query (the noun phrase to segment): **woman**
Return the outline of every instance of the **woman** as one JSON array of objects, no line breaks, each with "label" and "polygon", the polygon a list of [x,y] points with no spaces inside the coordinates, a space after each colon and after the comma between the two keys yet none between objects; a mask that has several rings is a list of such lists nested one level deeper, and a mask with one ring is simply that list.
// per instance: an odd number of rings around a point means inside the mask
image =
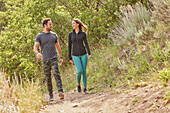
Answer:
[{"label": "woman", "polygon": [[[69,57],[70,63],[74,64],[73,63],[74,60],[75,67],[76,65],[77,73],[77,89],[80,94],[81,90],[81,86],[80,84],[81,78],[81,73],[83,77],[83,79],[84,93],[87,94],[88,92],[86,86],[87,79],[86,70],[88,58],[88,56],[89,54],[89,58],[91,58],[90,48],[89,47],[87,39],[86,34],[88,30],[86,25],[85,25],[78,19],[74,19],[72,22],[73,32],[69,33],[68,39],[68,43]],[[86,29],[86,33],[82,31],[84,27]],[[86,50],[87,48],[88,54],[87,56],[87,54]],[[85,46],[83,45],[85,44]],[[72,49],[73,47],[73,51]],[[72,61],[72,57],[73,59]],[[84,44],[83,43],[84,41]],[[85,48],[86,46],[86,49]]]}]

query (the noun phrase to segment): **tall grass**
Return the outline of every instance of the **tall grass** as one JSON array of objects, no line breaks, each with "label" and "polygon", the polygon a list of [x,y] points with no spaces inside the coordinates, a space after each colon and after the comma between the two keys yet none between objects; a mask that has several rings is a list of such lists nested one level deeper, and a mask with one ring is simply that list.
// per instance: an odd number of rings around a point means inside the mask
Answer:
[{"label": "tall grass", "polygon": [[[91,89],[101,88],[101,89],[121,87],[130,87],[139,86],[135,84],[142,83],[146,83],[143,81],[152,80],[152,76],[159,75],[156,79],[160,79],[163,84],[167,84],[170,78],[169,73],[169,46],[170,46],[168,37],[169,37],[168,33],[170,29],[166,22],[166,21],[170,19],[170,17],[166,16],[167,13],[160,13],[163,12],[169,12],[169,2],[166,0],[156,2],[153,12],[149,12],[142,4],[137,4],[133,6],[122,7],[122,12],[120,16],[120,23],[116,25],[112,31],[111,38],[114,44],[115,45],[108,45],[100,49],[93,51],[93,59],[89,62],[89,66],[87,72],[90,78],[89,82]],[[163,17],[165,17],[167,20],[158,18],[156,15],[157,13]]]},{"label": "tall grass", "polygon": [[[66,92],[72,89],[75,89],[77,87],[76,76],[77,75],[76,71],[77,73],[75,65],[69,64],[65,65],[67,66],[60,66],[60,74],[62,81],[64,92]],[[54,90],[57,90],[56,84],[53,76],[53,82]]]},{"label": "tall grass", "polygon": [[170,77],[168,74],[169,74],[169,63],[170,65],[169,58],[169,35],[170,27],[167,22],[170,20],[170,17],[168,13],[170,13],[170,2],[167,0],[153,0],[152,2],[154,7],[152,12],[149,13],[149,12],[143,5],[139,4],[137,4],[133,6],[122,7],[121,12],[119,24],[115,25],[114,29],[112,29],[112,31],[111,38],[115,45],[117,45],[119,49],[117,49],[118,53],[120,53],[117,59],[119,58],[119,62],[118,63],[119,67],[124,67],[118,69],[123,73],[120,75],[124,75],[124,82],[127,86],[131,86],[137,82],[144,80],[153,76],[153,73],[158,73],[159,75],[159,79],[163,80],[165,84],[169,81]]},{"label": "tall grass", "polygon": [[9,112],[10,113],[14,112],[21,113],[25,113],[38,112],[40,108],[40,107],[44,106],[46,102],[45,103],[43,95],[41,89],[41,88],[38,81],[36,82],[31,81],[27,80],[25,81],[21,81],[21,84],[20,84],[16,81],[17,82],[13,81],[13,84],[11,84],[9,83],[9,79],[6,79],[4,75],[1,72],[0,77],[0,111],[1,113],[5,113]]},{"label": "tall grass", "polygon": [[120,8],[121,12],[119,18],[120,18],[119,22],[120,23],[115,25],[114,29],[112,29],[112,33],[110,34],[111,38],[115,44],[120,45],[124,45],[128,43],[132,44],[132,43],[136,42],[134,43],[140,44],[138,43],[143,43],[143,39],[141,38],[144,38],[143,35],[144,34],[148,33],[152,31],[152,27],[151,29],[150,24],[151,17],[149,11],[141,4],[137,4],[133,6],[129,5],[126,7],[122,7]]}]

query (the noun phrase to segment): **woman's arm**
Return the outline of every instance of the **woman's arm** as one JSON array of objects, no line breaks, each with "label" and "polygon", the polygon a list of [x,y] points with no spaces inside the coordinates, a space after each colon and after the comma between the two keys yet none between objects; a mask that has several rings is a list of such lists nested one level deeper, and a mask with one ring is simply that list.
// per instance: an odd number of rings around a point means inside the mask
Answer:
[{"label": "woman's arm", "polygon": [[85,32],[84,42],[87,49],[89,55],[91,55],[90,49],[88,43],[86,34]]},{"label": "woman's arm", "polygon": [[68,36],[68,53],[70,62],[73,64],[72,58],[71,55],[72,44],[71,37],[71,32]]}]

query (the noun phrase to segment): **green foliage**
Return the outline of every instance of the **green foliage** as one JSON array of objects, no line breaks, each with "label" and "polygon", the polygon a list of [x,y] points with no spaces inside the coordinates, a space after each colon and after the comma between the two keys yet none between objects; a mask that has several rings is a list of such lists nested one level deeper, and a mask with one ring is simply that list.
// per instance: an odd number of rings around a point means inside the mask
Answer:
[{"label": "green foliage", "polygon": [[133,104],[137,102],[142,98],[138,97],[137,98],[132,100],[132,102]]},{"label": "green foliage", "polygon": [[[71,15],[68,17],[72,17],[68,20],[71,24],[71,20],[74,18],[79,18],[87,25],[89,29],[87,30],[89,31],[88,36],[90,37],[89,41],[92,38],[99,39],[108,37],[107,36],[108,28],[116,21],[117,15],[114,14],[114,12],[118,11],[121,3],[117,0],[113,2],[111,2],[108,0],[93,0],[95,1],[87,0],[80,0],[82,1],[73,0],[68,2],[68,0],[60,0],[56,2],[63,7],[65,11],[66,11]],[[115,5],[116,4],[118,5]]]},{"label": "green foliage", "polygon": [[[109,27],[113,25],[117,20],[118,17],[116,12],[119,12],[119,7],[122,5],[133,4],[133,2],[122,1],[116,0],[111,2],[110,0],[97,0],[93,1],[89,0],[79,0],[81,1],[73,0],[33,0],[35,1],[29,0],[0,0],[1,6],[2,6],[0,10],[1,17],[0,18],[0,24],[2,27],[3,31],[1,31],[0,41],[1,45],[0,50],[0,64],[8,76],[14,76],[14,72],[22,77],[29,76],[29,78],[36,77],[42,74],[41,61],[37,60],[33,51],[33,47],[36,35],[42,31],[42,27],[41,20],[47,17],[51,18],[53,23],[53,31],[57,33],[62,49],[63,56],[67,57],[67,39],[68,33],[72,31],[71,23],[74,18],[80,18],[89,28],[88,36],[90,45],[94,45],[99,42],[102,38],[107,38],[108,33],[109,31]],[[63,64],[68,66],[68,63]]]},{"label": "green foliage", "polygon": [[[81,1],[73,0],[33,0],[35,1],[27,0],[11,0],[9,1],[1,0],[1,4],[5,4],[0,11],[1,16],[0,19],[3,26],[3,31],[1,31],[0,41],[1,45],[0,50],[0,64],[5,72],[11,77],[15,75],[23,77],[34,78],[41,77],[42,74],[41,61],[36,58],[33,51],[33,47],[36,35],[42,31],[42,27],[41,20],[47,17],[51,18],[53,23],[53,31],[57,33],[61,46],[64,59],[64,63],[63,67],[60,67],[61,74],[66,82],[63,86],[68,90],[74,86],[76,70],[68,62],[67,53],[67,39],[68,33],[72,31],[71,23],[74,18],[80,18],[88,27],[88,38],[93,58],[89,60],[89,68],[87,69],[87,73],[90,79],[89,84],[91,84],[91,88],[121,86],[129,86],[133,83],[142,79],[146,79],[150,72],[157,72],[164,68],[166,69],[169,64],[168,60],[169,52],[169,42],[166,34],[170,28],[167,25],[166,17],[168,10],[165,8],[169,8],[168,1],[155,3],[154,10],[150,13],[145,6],[148,0],[144,0],[144,6],[137,0],[128,1],[116,0],[111,2],[110,0],[79,0]],[[111,35],[112,33],[111,40],[107,40],[109,32]],[[159,18],[157,18],[157,14],[164,18],[163,21]],[[160,13],[160,9],[165,12],[167,13]],[[138,3],[135,6],[134,3]],[[157,5],[161,3],[162,5]]]},{"label": "green foliage", "polygon": [[[36,1],[19,0],[13,0],[11,1],[7,1],[6,0],[5,5],[8,10],[5,12],[1,12],[7,19],[8,17],[8,23],[4,31],[2,31],[0,38],[0,42],[2,45],[0,48],[1,52],[0,53],[0,63],[3,67],[5,72],[11,76],[13,76],[15,71],[17,75],[21,75],[22,77],[29,76],[29,78],[35,77],[40,74],[42,74],[41,63],[35,56],[35,55],[33,51],[33,47],[36,35],[42,31],[42,27],[41,22],[42,18],[46,17],[50,17],[53,19],[51,20],[57,19],[59,23],[60,22],[64,20],[58,20],[64,17],[63,16],[63,15],[60,16],[53,8],[55,9],[56,5],[57,4],[52,4],[56,1],[41,0],[43,1],[35,0]],[[54,24],[58,24],[56,23],[54,22]]]},{"label": "green foliage", "polygon": [[[121,88],[145,86],[146,82],[142,82],[152,76],[149,75],[156,76],[152,73],[159,73],[159,78],[164,81],[169,82],[169,61],[170,51],[169,34],[170,28],[169,24],[170,5],[168,0],[151,0],[153,7],[153,11],[149,12],[148,0],[143,0],[144,5],[138,2],[142,0],[117,0],[112,1],[108,0],[33,0],[0,0],[0,24],[0,29],[1,33],[0,38],[0,62],[1,68],[8,76],[15,78],[14,76],[21,77],[25,86],[21,86],[13,87],[6,92],[10,94],[14,92],[12,96],[16,99],[11,101],[2,99],[6,106],[9,106],[14,103],[19,101],[17,106],[24,107],[23,112],[32,112],[28,107],[37,110],[39,105],[35,105],[34,101],[31,101],[31,98],[35,100],[40,98],[41,102],[39,103],[43,103],[42,94],[43,89],[39,88],[39,82],[30,82],[30,78],[42,78],[42,72],[41,61],[37,59],[33,51],[33,47],[36,35],[42,31],[42,27],[41,20],[47,17],[51,18],[53,23],[53,31],[57,33],[61,46],[64,59],[64,65],[60,67],[61,76],[63,81],[63,88],[67,91],[76,87],[76,68],[68,63],[67,53],[67,39],[68,33],[72,31],[71,23],[74,18],[80,18],[88,27],[88,38],[90,45],[92,56],[89,60],[87,69],[88,83],[88,90],[97,89],[104,89],[121,87]],[[169,100],[169,92],[167,91],[164,97],[165,100]],[[134,103],[139,101],[141,97],[138,97],[131,101]],[[111,34],[111,40],[105,40],[110,37],[107,34]],[[31,104],[25,103],[25,97]],[[54,89],[56,89],[54,82]],[[4,98],[6,94],[3,93]],[[23,106],[27,104],[28,106]]]},{"label": "green foliage", "polygon": [[[93,88],[104,87],[102,88],[109,87],[122,87],[120,86],[127,87],[132,87],[138,82],[148,79],[150,75],[154,72],[161,72],[161,79],[168,81],[167,78],[169,79],[168,71],[169,73],[169,68],[167,68],[169,65],[169,45],[168,36],[164,32],[163,28],[167,26],[167,24],[160,24],[159,20],[155,23],[156,18],[152,15],[149,15],[147,9],[143,6],[138,4],[133,7],[129,6],[122,12],[124,16],[122,16],[120,23],[117,27],[117,31],[114,32],[114,36],[119,35],[122,40],[114,40],[114,38],[118,38],[113,36],[113,43],[118,45],[119,42],[123,44],[122,46],[111,46],[108,44],[102,48],[95,51],[93,51],[95,59],[93,59],[91,63],[88,72],[89,76],[90,74],[90,79],[89,83],[90,83],[93,90]],[[134,32],[139,32],[141,29],[143,33],[139,36],[134,34]],[[127,37],[129,35],[130,40],[122,36],[121,29]],[[148,28],[153,32],[148,32],[147,28]],[[133,30],[135,26],[136,31]],[[131,33],[132,37],[128,34]],[[161,30],[157,30],[158,27]],[[134,25],[132,28],[131,24]],[[157,35],[159,33],[159,38]],[[153,38],[154,36],[158,37]],[[137,43],[142,42],[143,43]]]},{"label": "green foliage", "polygon": [[2,12],[6,11],[8,9],[6,9],[4,1],[6,0],[0,0],[0,9],[0,15],[3,17],[0,17],[0,33],[3,28],[2,26],[5,26],[7,22],[5,20],[5,15],[4,17],[3,13],[1,13]]},{"label": "green foliage", "polygon": [[163,70],[159,71],[160,77],[162,79],[167,82],[170,80],[170,66],[169,68],[165,69],[167,68],[163,68]]},{"label": "green foliage", "polygon": [[112,83],[116,80],[116,76],[120,76],[113,71],[118,71],[117,65],[114,64],[117,64],[113,62],[118,61],[115,59],[114,61],[112,54],[115,54],[115,57],[117,57],[116,53],[117,51],[111,46],[113,45],[107,45],[107,49],[104,45],[99,45],[102,46],[101,49],[100,49],[93,51],[93,57],[90,59],[89,60],[87,71],[87,74],[90,86],[89,87],[93,89],[94,88],[109,87],[107,86],[112,87]]},{"label": "green foliage", "polygon": [[170,7],[170,1],[168,0],[152,0],[153,6],[154,6],[153,17],[156,18],[158,19],[156,20],[160,20],[162,21],[158,21],[167,25],[169,24],[169,17],[170,9],[169,11]]},{"label": "green foliage", "polygon": [[152,28],[150,26],[150,22],[151,16],[149,15],[149,11],[141,4],[137,4],[133,6],[133,7],[129,5],[126,7],[121,7],[120,9],[121,13],[119,17],[120,19],[119,24],[115,24],[115,26],[112,30],[113,33],[110,35],[112,40],[118,45],[124,45],[136,43],[137,44],[141,43],[145,43],[144,41],[146,40],[144,36],[145,33],[147,37],[152,30]]},{"label": "green foliage", "polygon": [[163,95],[165,102],[165,104],[168,104],[170,97],[170,87],[169,86],[164,90],[166,91],[164,97]]}]

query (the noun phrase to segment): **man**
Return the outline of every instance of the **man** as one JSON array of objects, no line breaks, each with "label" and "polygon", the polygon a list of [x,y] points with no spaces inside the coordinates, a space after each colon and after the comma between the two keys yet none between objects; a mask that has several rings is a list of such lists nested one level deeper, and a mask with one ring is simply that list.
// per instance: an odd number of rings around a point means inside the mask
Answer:
[{"label": "man", "polygon": [[[44,73],[46,77],[47,86],[49,93],[50,99],[48,100],[52,101],[54,100],[53,97],[53,90],[51,76],[51,70],[52,70],[56,83],[60,99],[64,99],[62,84],[61,78],[60,77],[58,63],[57,57],[57,53],[58,51],[58,53],[60,57],[60,64],[61,66],[63,62],[61,50],[58,40],[57,35],[55,33],[51,32],[52,28],[52,22],[50,18],[44,18],[42,22],[44,28],[43,32],[42,32],[36,36],[35,44],[34,47],[34,51],[39,59],[42,59],[42,61]],[[38,50],[39,46],[41,47],[41,52],[40,54]],[[56,48],[57,50],[57,52],[56,53]]]}]

